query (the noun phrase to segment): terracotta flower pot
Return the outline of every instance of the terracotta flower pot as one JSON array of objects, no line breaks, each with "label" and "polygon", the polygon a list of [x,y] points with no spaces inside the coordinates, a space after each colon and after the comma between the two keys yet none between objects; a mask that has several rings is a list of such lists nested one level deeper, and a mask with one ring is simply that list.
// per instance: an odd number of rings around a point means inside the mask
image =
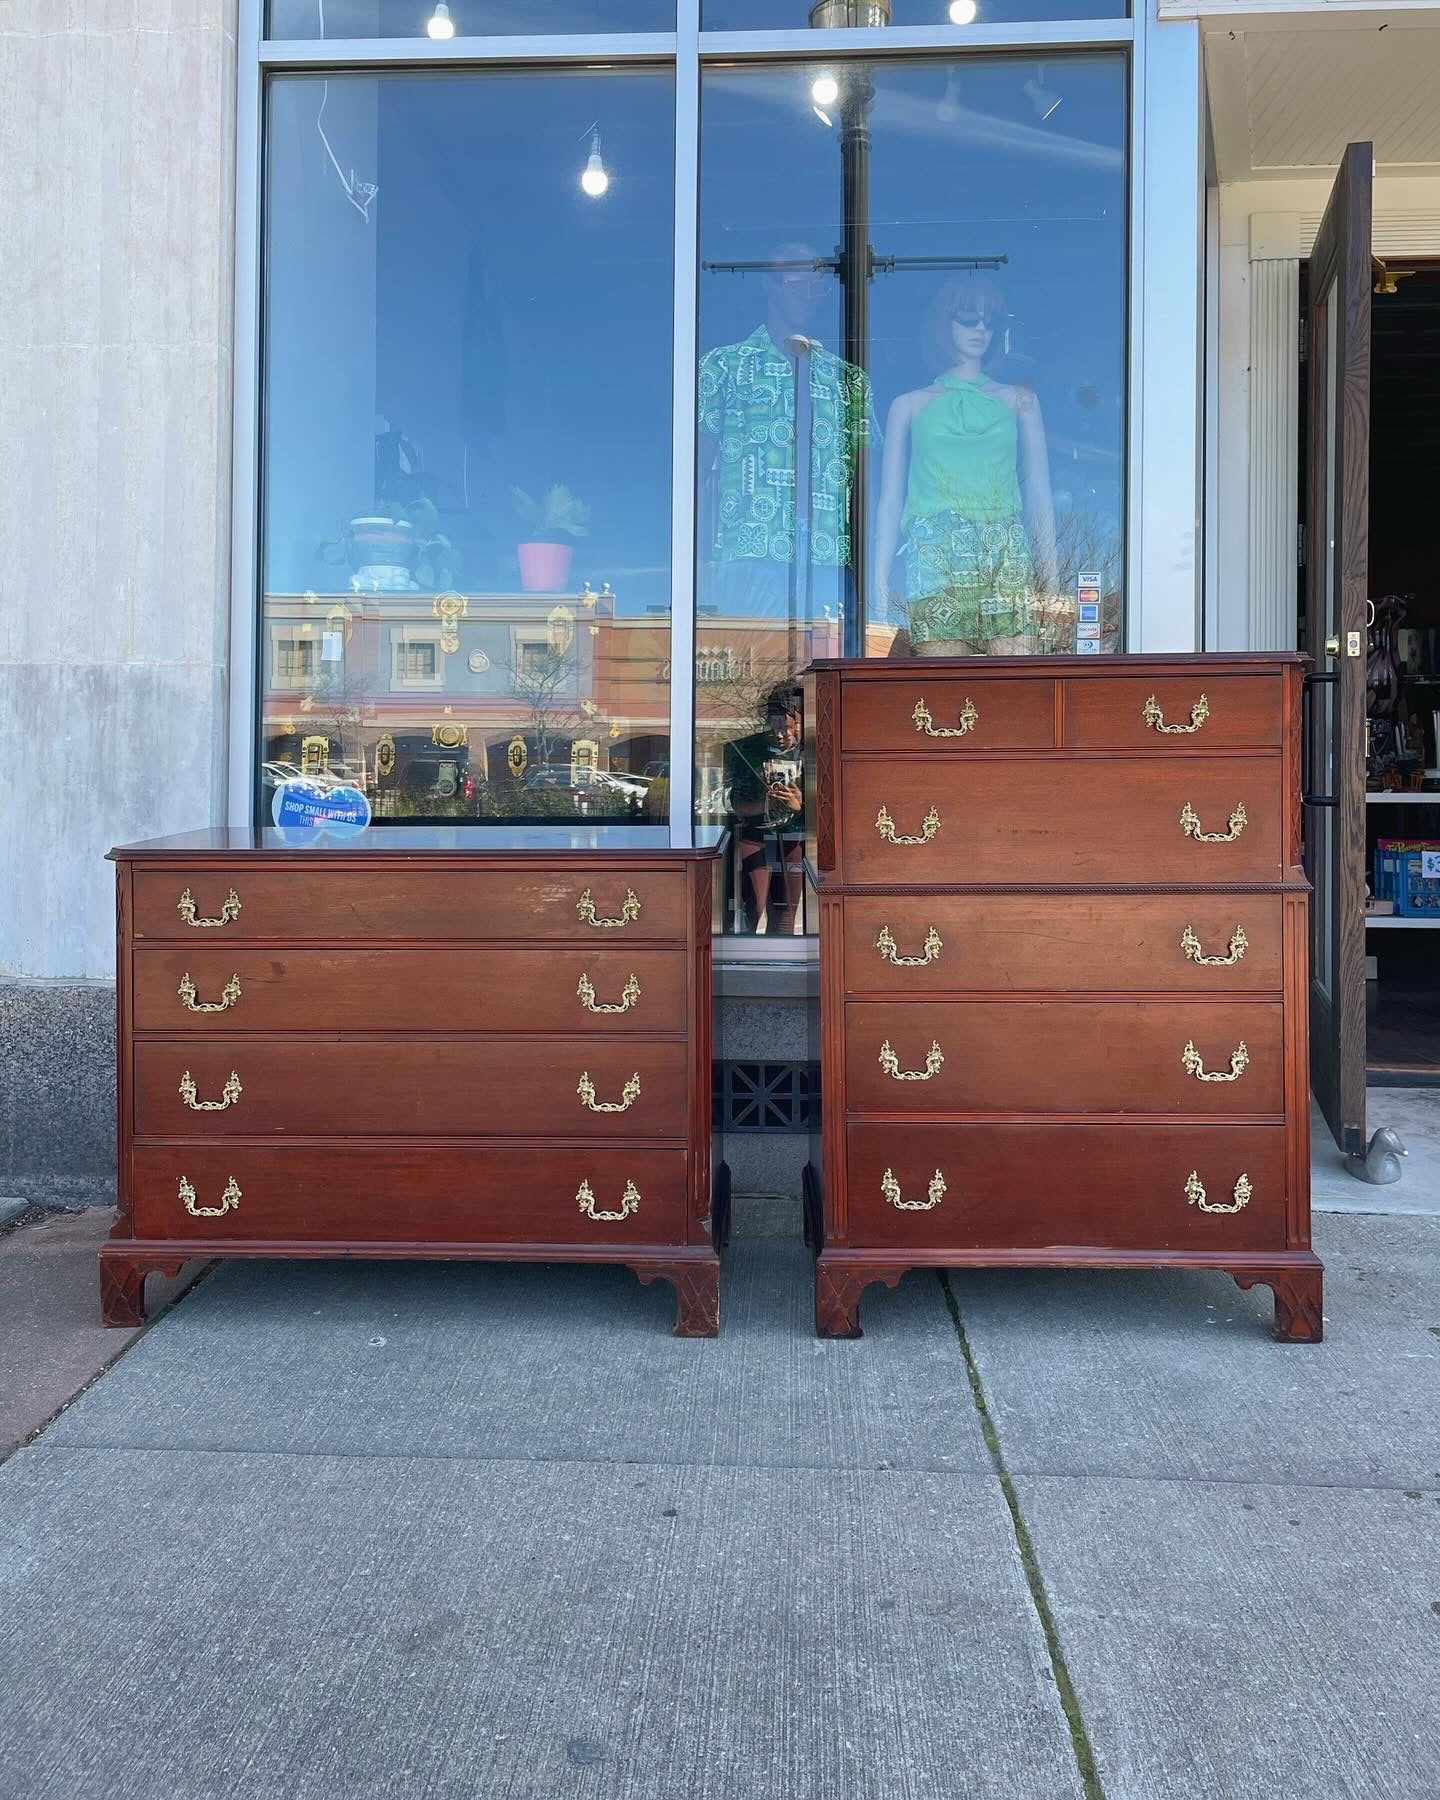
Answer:
[{"label": "terracotta flower pot", "polygon": [[564,590],[568,581],[574,550],[571,544],[547,542],[530,542],[517,545],[521,584],[524,592],[559,592]]}]

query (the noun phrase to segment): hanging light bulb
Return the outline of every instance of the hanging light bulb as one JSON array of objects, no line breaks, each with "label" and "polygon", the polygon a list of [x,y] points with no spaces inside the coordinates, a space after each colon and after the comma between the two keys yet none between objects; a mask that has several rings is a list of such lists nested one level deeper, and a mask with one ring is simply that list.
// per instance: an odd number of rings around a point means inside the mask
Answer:
[{"label": "hanging light bulb", "polygon": [[947,74],[946,84],[943,95],[936,107],[936,117],[939,122],[949,125],[957,123],[963,115],[959,99],[959,78],[956,70],[952,69]]},{"label": "hanging light bulb", "polygon": [[963,26],[975,21],[978,11],[977,0],[951,0],[948,10],[949,21],[953,24]]},{"label": "hanging light bulb", "polygon": [[839,97],[839,81],[833,73],[823,72],[813,80],[811,90],[812,100],[817,107],[824,108],[833,105]]},{"label": "hanging light bulb", "polygon": [[1044,64],[1038,64],[1036,73],[1023,84],[1022,91],[1029,99],[1039,120],[1046,121],[1062,103],[1063,96],[1046,85]]},{"label": "hanging light bulb", "polygon": [[586,166],[580,177],[580,185],[587,196],[597,198],[605,195],[610,184],[610,175],[603,164],[600,135],[597,129],[592,135],[590,152]]},{"label": "hanging light bulb", "polygon": [[446,0],[436,0],[433,13],[427,23],[427,33],[432,40],[449,40],[455,36],[455,26]]}]

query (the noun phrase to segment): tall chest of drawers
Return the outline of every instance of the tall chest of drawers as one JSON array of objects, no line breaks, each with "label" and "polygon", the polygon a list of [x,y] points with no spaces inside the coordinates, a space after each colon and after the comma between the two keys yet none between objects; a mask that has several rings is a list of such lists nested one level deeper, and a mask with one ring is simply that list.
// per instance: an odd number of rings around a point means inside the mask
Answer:
[{"label": "tall chest of drawers", "polygon": [[349,847],[285,847],[270,833],[218,830],[117,849],[118,982],[118,1222],[101,1252],[102,1314],[110,1325],[141,1320],[147,1271],[176,1272],[189,1258],[362,1256],[618,1262],[676,1287],[679,1335],[713,1335],[718,1328],[718,1256],[725,1194],[711,1191],[712,851],[528,848],[538,834],[488,835],[491,847],[471,852],[437,836],[390,828]]},{"label": "tall chest of drawers", "polygon": [[817,1249],[817,1328],[823,1336],[858,1336],[862,1289],[922,1265],[1166,1266],[1218,1270],[1273,1289],[1277,1336],[1316,1341],[1322,1332],[1322,1266],[1310,1247],[1306,882],[1299,866],[1302,659],[1279,655],[858,661],[816,664],[807,677],[806,731],[815,798],[809,852],[819,898],[822,1125],[807,1176],[807,1231]]}]

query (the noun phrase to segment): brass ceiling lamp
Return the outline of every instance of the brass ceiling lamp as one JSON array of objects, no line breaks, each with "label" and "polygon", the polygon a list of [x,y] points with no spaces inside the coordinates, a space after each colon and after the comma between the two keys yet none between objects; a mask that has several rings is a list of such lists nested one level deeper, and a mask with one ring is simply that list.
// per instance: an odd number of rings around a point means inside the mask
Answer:
[{"label": "brass ceiling lamp", "polygon": [[1392,296],[1398,292],[1398,282],[1413,277],[1418,271],[1411,269],[1390,269],[1383,260],[1377,256],[1372,255],[1373,293],[1378,296]]}]

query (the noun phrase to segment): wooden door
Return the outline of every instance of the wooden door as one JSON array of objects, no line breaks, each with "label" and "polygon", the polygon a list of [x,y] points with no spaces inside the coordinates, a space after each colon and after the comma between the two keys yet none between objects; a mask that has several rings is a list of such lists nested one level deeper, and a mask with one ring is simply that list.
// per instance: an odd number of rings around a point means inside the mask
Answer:
[{"label": "wooden door", "polygon": [[1372,145],[1360,142],[1347,148],[1313,249],[1309,269],[1309,564],[1308,649],[1319,677],[1312,694],[1305,865],[1313,886],[1310,998],[1312,1087],[1337,1143],[1350,1154],[1365,1150],[1365,700],[1370,428]]}]

